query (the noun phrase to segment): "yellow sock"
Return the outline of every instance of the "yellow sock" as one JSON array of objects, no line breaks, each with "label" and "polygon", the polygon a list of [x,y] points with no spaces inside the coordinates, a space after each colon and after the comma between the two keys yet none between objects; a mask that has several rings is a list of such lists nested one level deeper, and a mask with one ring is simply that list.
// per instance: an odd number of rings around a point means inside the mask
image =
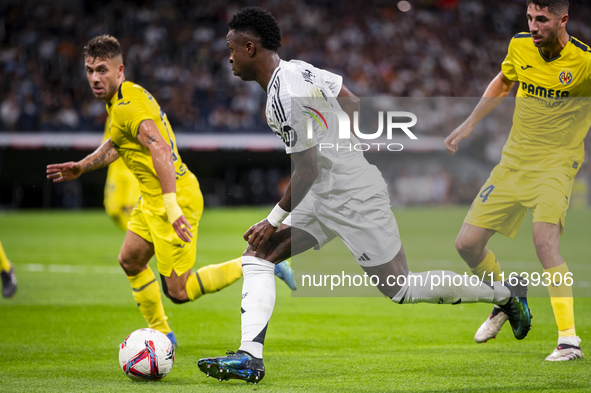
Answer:
[{"label": "yellow sock", "polygon": [[160,286],[151,268],[147,267],[144,271],[135,276],[127,276],[133,291],[133,296],[143,316],[148,323],[148,327],[166,334],[172,331],[167,322],[167,317],[165,314],[160,291]]},{"label": "yellow sock", "polygon": [[[572,286],[565,285],[565,274],[569,272],[567,265],[565,263],[556,267],[548,269],[544,269],[544,273],[549,273],[551,281],[562,283],[556,287],[554,284],[548,286],[551,302],[559,332],[559,337],[571,337],[576,336],[575,328],[573,298]],[[557,277],[560,275],[561,279]]]},{"label": "yellow sock", "polygon": [[11,264],[6,255],[1,242],[0,243],[0,271],[10,271],[11,267]]},{"label": "yellow sock", "polygon": [[204,294],[216,292],[224,288],[238,280],[242,275],[241,257],[233,260],[220,264],[210,265],[203,267],[193,274],[191,274],[187,280],[186,289],[188,297],[192,302]]},{"label": "yellow sock", "polygon": [[490,281],[491,277],[490,273],[492,272],[493,281],[501,281],[501,269],[499,264],[494,254],[491,250],[487,250],[487,253],[484,259],[475,267],[471,269],[472,273],[482,279],[484,274],[484,281]]}]

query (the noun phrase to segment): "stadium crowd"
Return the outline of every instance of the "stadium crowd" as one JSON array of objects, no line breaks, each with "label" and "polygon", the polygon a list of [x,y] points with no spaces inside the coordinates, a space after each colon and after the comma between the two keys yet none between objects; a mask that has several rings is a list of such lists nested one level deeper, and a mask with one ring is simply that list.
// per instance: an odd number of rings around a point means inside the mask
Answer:
[{"label": "stadium crowd", "polygon": [[[157,97],[176,133],[201,133],[222,132],[239,133],[268,132],[264,115],[265,94],[255,82],[243,84],[230,70],[225,37],[230,16],[253,1],[211,2],[193,2],[188,0],[104,2],[61,0],[48,2],[40,0],[5,0],[0,5],[0,131],[102,131],[106,114],[103,102],[94,98],[88,89],[82,58],[83,44],[96,35],[107,33],[118,37],[124,49],[127,79],[141,84]],[[347,86],[360,97],[387,95],[401,97],[479,97],[492,77],[499,72],[510,39],[516,32],[526,31],[525,0],[411,0],[412,9],[404,13],[396,2],[380,0],[353,0],[345,2],[326,0],[283,1],[263,0],[255,3],[277,15],[283,38],[279,54],[284,59],[298,58],[343,75]],[[509,128],[500,133],[498,126],[485,124],[484,131],[466,143],[472,156],[496,163]],[[591,20],[591,3],[572,3],[569,32],[584,42],[591,43],[591,27],[585,20]],[[437,203],[448,203],[443,171],[434,167],[429,181],[439,185],[433,197]],[[454,127],[432,127],[431,135],[446,136]],[[475,186],[465,194],[472,195],[478,190]]]},{"label": "stadium crowd", "polygon": [[[265,94],[253,83],[243,85],[230,72],[225,37],[229,16],[249,2],[193,2],[186,0],[167,1],[93,2],[27,0],[23,1],[4,1],[0,7],[0,104],[0,128],[6,131],[46,131],[101,130],[105,111],[102,103],[89,94],[82,65],[82,44],[95,35],[106,33],[116,35],[124,46],[127,78],[144,86],[157,97],[177,132],[266,132],[263,107]],[[510,38],[515,32],[527,29],[522,0],[483,1],[479,0],[415,0],[409,13],[400,11],[395,2],[358,0],[343,2],[325,0],[289,2],[265,0],[256,3],[277,15],[283,38],[280,54],[284,59],[298,58],[343,75],[349,88],[359,96],[387,95],[417,97],[475,97],[481,95],[491,77],[498,72]],[[577,6],[571,11],[578,16],[568,23],[571,33],[584,41],[591,42],[591,27],[582,21],[591,19],[591,6]]]}]

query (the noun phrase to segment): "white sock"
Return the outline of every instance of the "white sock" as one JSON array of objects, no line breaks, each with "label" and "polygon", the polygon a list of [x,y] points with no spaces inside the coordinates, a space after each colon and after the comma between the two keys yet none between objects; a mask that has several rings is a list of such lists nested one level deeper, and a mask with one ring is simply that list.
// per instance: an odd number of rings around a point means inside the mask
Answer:
[{"label": "white sock", "polygon": [[496,305],[503,305],[508,301],[511,295],[510,290],[499,282],[493,282],[487,281],[476,283],[476,279],[471,282],[466,277],[450,271],[439,271],[441,270],[416,273],[409,272],[405,285],[400,290],[391,300],[400,304],[417,303],[425,303],[448,304],[471,303],[483,302],[484,303],[492,303]]},{"label": "white sock", "polygon": [[580,345],[581,339],[577,336],[571,337],[573,336],[568,336],[570,337],[559,337],[558,340],[558,346],[562,345],[560,344],[565,344],[574,346],[579,347]]},{"label": "white sock", "polygon": [[253,356],[258,358],[262,358],[263,346],[268,324],[272,314],[274,306],[276,294],[274,271],[275,264],[259,258],[247,256],[242,256],[243,280],[241,311],[242,315],[241,319],[242,335],[240,350],[247,352]]}]

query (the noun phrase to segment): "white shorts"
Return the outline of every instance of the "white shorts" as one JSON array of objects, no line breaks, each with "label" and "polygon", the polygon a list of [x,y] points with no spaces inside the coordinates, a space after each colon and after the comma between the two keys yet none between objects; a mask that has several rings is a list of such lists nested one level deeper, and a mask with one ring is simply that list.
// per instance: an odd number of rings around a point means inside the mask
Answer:
[{"label": "white shorts", "polygon": [[343,241],[360,265],[366,267],[372,267],[384,264],[392,260],[397,254],[401,248],[401,241],[395,217],[390,208],[390,201],[387,191],[382,191],[365,201],[361,201],[352,199],[340,207],[331,208],[323,204],[321,200],[309,193],[289,216],[284,220],[283,224],[295,227],[308,233],[314,237],[318,243],[315,249],[319,249],[338,236]]}]

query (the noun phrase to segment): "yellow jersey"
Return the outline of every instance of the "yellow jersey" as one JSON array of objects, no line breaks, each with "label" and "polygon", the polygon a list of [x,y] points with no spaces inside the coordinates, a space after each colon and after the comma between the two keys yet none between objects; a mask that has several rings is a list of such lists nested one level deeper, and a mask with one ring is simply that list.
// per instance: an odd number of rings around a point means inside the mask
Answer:
[{"label": "yellow jersey", "polygon": [[538,171],[559,170],[570,176],[575,176],[584,161],[584,146],[583,141],[591,124],[591,51],[589,47],[572,36],[559,55],[551,59],[545,58],[540,49],[535,46],[530,33],[519,33],[513,37],[510,43],[507,56],[502,64],[502,71],[505,77],[511,81],[518,83],[518,88],[512,129],[503,150],[501,165],[518,170],[534,170]]},{"label": "yellow jersey", "polygon": [[142,145],[137,138],[140,124],[145,120],[152,120],[156,125],[162,137],[171,147],[177,182],[177,193],[181,190],[184,184],[188,182],[190,177],[195,178],[183,163],[179,154],[174,133],[167,119],[166,115],[161,109],[154,97],[144,88],[127,80],[120,85],[118,91],[107,105],[108,118],[107,125],[111,139],[122,160],[138,180],[143,201],[142,203],[155,208],[163,208],[161,185],[152,162],[150,150]]},{"label": "yellow jersey", "polygon": [[[133,175],[127,167],[121,158],[119,158],[109,165],[109,173],[115,172],[126,175],[128,174],[133,177]],[[109,138],[110,138],[110,120],[111,119],[107,118],[104,129],[103,142]]]}]

